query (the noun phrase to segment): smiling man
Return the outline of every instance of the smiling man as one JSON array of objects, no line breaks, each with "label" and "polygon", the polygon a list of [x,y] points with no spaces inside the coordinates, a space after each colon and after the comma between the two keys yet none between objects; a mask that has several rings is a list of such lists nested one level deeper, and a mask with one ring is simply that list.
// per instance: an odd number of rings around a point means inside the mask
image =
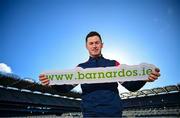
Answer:
[{"label": "smiling man", "polygon": [[[94,58],[99,57],[101,54],[101,49],[103,48],[103,44],[100,36],[97,32],[96,34],[98,35],[92,36],[91,35],[92,35],[96,32],[93,33],[92,31],[86,38],[86,47],[89,52],[89,55]],[[90,35],[91,37],[89,37]]]},{"label": "smiling man", "polygon": [[[117,88],[119,83],[116,82],[112,83],[105,83],[85,84],[81,84],[82,92],[82,100],[81,105],[83,116],[84,117],[121,117],[122,115],[123,106],[119,94],[119,93]],[[94,31],[91,31],[86,37],[86,47],[89,53],[89,57],[88,61],[85,62],[78,65],[78,67],[80,67],[84,69],[86,68],[107,67],[119,66],[120,65],[117,61],[104,58],[101,52],[103,45],[102,40],[100,34]],[[145,85],[146,82],[152,82],[158,78],[160,76],[159,69],[155,69],[149,76],[146,81],[136,81],[120,83],[123,86],[130,91],[136,91],[138,90]],[[66,89],[66,92],[71,90],[74,86],[60,86],[56,85],[58,86],[53,86],[56,90],[62,91],[62,89]],[[48,85],[49,83],[48,79],[43,75],[40,75],[40,81],[41,81],[43,85]]]}]

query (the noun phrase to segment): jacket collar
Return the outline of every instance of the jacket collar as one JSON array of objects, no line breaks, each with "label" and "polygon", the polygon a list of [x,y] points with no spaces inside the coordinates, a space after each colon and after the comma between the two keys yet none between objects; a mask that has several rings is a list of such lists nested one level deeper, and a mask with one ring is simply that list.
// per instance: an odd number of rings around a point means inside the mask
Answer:
[{"label": "jacket collar", "polygon": [[98,57],[92,57],[90,56],[88,61],[90,61],[102,59],[104,58],[102,54]]}]

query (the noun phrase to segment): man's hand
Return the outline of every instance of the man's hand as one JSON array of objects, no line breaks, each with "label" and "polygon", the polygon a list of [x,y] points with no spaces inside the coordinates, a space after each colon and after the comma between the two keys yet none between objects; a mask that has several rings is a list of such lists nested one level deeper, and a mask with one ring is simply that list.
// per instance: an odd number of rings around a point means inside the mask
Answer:
[{"label": "man's hand", "polygon": [[44,74],[40,74],[42,75],[39,75],[39,80],[41,81],[42,85],[49,85],[49,81]]},{"label": "man's hand", "polygon": [[154,68],[156,69],[152,71],[148,78],[149,79],[145,81],[150,82],[152,82],[156,80],[156,78],[157,80],[160,75],[160,69],[158,68]]}]

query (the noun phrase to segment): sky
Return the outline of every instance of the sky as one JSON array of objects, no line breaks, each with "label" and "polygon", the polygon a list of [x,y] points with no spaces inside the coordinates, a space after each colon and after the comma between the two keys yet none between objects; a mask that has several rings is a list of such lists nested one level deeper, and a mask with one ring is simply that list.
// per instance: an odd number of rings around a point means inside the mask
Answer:
[{"label": "sky", "polygon": [[[144,62],[156,65],[161,71],[161,77],[156,81],[152,83],[148,83],[142,88],[144,89],[174,85],[180,83],[178,79],[180,76],[180,50],[178,47],[180,43],[180,0],[0,0],[0,68],[7,68],[9,72],[16,74],[23,78],[28,77],[38,82],[38,75],[42,72],[49,70],[60,70],[73,69],[80,63],[87,61],[89,57],[88,52],[85,47],[85,36],[91,31],[96,31],[100,33],[102,37],[104,45],[102,53],[105,58],[114,59],[120,62],[121,64],[136,65]],[[126,91],[123,87],[119,87],[120,92]],[[79,87],[75,89],[79,92]]]}]

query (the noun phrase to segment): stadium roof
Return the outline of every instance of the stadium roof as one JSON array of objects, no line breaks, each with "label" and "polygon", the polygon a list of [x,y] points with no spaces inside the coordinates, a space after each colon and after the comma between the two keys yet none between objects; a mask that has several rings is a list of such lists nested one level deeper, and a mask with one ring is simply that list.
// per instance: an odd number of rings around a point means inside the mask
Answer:
[{"label": "stadium roof", "polygon": [[121,98],[123,99],[132,98],[139,97],[150,96],[162,94],[168,94],[178,92],[180,92],[180,84],[176,85],[172,85],[163,87],[161,87],[150,89],[146,89],[135,92],[128,92],[120,93]]}]

